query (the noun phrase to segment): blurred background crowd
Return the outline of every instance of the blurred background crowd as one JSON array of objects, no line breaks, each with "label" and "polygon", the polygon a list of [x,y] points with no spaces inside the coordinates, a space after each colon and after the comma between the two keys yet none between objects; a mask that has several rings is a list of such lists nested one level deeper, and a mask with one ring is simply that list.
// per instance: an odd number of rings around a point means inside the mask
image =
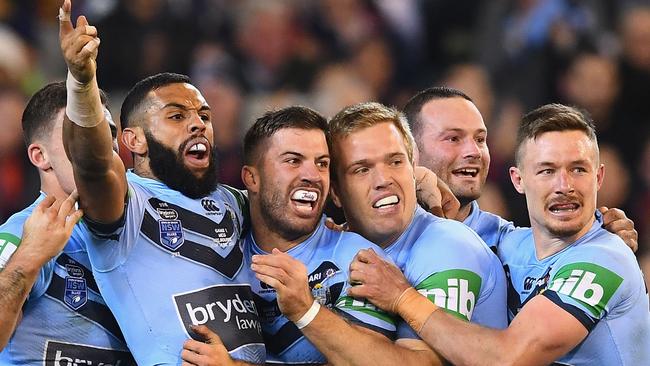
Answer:
[{"label": "blurred background crowd", "polygon": [[[220,155],[221,181],[239,187],[242,134],[265,109],[295,104],[311,106],[330,118],[341,107],[362,101],[378,101],[401,108],[416,91],[438,84],[461,89],[474,99],[489,129],[488,142],[492,158],[489,182],[480,201],[481,207],[526,226],[525,200],[513,190],[506,170],[512,163],[517,123],[524,112],[547,102],[562,102],[585,108],[596,121],[606,175],[598,204],[623,209],[635,221],[640,237],[638,257],[650,265],[650,1],[614,0],[185,0],[74,0],[73,15],[84,14],[98,27],[101,44],[98,58],[100,86],[109,93],[114,120],[119,122],[119,108],[128,89],[141,78],[164,70],[189,74],[213,108],[215,139]],[[38,192],[38,175],[27,159],[21,135],[20,119],[27,97],[47,82],[64,79],[66,68],[59,51],[57,10],[62,0],[0,0],[0,217],[2,221],[31,202]],[[123,151],[122,157],[129,163],[131,156]]]}]

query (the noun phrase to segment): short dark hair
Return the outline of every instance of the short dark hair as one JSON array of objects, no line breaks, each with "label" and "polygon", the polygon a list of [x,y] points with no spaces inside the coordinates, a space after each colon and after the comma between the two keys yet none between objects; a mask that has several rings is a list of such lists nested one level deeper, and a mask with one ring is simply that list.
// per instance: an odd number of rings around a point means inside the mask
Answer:
[{"label": "short dark hair", "polygon": [[131,125],[129,122],[133,114],[147,97],[148,93],[152,91],[171,84],[182,83],[191,84],[191,80],[188,76],[180,74],[165,72],[167,73],[160,73],[146,78],[136,83],[133,87],[127,94],[121,108],[120,117],[121,126],[122,130]]},{"label": "short dark hair", "polygon": [[524,143],[531,138],[533,140],[542,134],[549,132],[576,131],[582,131],[597,145],[597,138],[594,123],[586,112],[578,108],[559,104],[546,104],[528,113],[523,117],[517,133],[515,156],[517,165],[520,166],[523,157],[521,149]]},{"label": "short dark hair", "polygon": [[[23,134],[26,145],[30,144],[35,140],[42,137],[48,133],[54,124],[57,113],[66,106],[67,97],[66,84],[62,81],[48,84],[36,92],[30,99],[27,104],[22,116],[22,124]],[[102,104],[106,106],[107,102],[107,96],[105,92],[100,89],[100,97]]]},{"label": "short dark hair", "polygon": [[440,86],[439,86],[426,89],[419,92],[408,101],[403,109],[405,115],[412,133],[416,139],[419,137],[422,130],[422,122],[420,117],[420,113],[423,106],[430,101],[436,99],[462,98],[474,103],[474,102],[470,97],[460,90],[448,87]]},{"label": "short dark hair", "polygon": [[329,134],[327,120],[319,113],[307,107],[301,106],[291,106],[280,109],[266,112],[263,116],[259,117],[246,133],[243,146],[244,152],[244,163],[247,165],[253,165],[259,157],[262,144],[279,130],[287,128],[293,128],[309,130],[316,129],[323,131],[327,139]]}]

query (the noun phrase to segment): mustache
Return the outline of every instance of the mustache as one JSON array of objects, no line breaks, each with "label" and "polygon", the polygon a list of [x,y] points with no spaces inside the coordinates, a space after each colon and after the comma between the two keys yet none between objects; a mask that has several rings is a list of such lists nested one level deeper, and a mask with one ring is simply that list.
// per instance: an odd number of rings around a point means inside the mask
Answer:
[{"label": "mustache", "polygon": [[302,181],[290,187],[290,191],[291,191],[298,188],[309,188],[318,190],[321,194],[322,196],[323,194],[323,187],[322,183],[316,182],[304,181]]}]

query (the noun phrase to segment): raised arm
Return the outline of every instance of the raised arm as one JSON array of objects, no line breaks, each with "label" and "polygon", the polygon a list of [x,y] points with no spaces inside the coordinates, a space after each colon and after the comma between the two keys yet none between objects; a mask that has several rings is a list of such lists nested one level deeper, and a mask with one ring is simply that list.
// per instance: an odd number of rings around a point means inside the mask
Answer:
[{"label": "raised arm", "polygon": [[96,78],[96,58],[100,41],[95,26],[90,26],[84,16],[79,17],[75,28],[70,20],[71,4],[70,0],[65,0],[60,11],[60,45],[68,67],[66,116],[64,121],[63,132],[64,144],[68,157],[72,163],[76,185],[80,196],[80,204],[88,218],[101,223],[114,223],[122,217],[124,210],[124,201],[127,190],[127,186],[124,166],[118,154],[113,151],[112,139],[109,124],[106,119],[101,101]]},{"label": "raised arm", "polygon": [[74,193],[65,200],[55,200],[53,196],[49,196],[39,203],[24,224],[23,236],[21,241],[5,267],[0,269],[0,323],[0,351],[4,348],[19,322],[22,314],[22,307],[39,275],[40,269],[63,249],[71,234],[74,226],[82,216],[81,211],[73,209],[76,201],[76,193]]}]

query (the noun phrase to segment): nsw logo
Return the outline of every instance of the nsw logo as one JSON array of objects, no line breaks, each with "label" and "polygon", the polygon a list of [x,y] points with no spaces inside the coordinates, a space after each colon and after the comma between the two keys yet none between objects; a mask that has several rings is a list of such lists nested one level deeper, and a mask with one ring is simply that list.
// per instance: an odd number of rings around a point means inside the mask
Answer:
[{"label": "nsw logo", "polygon": [[67,277],[65,279],[65,284],[64,301],[67,306],[74,310],[77,310],[87,303],[88,292],[85,278]]},{"label": "nsw logo", "polygon": [[183,229],[180,220],[159,220],[160,242],[163,246],[173,251],[177,250],[184,242]]},{"label": "nsw logo", "polygon": [[230,351],[246,345],[253,345],[263,347],[262,333],[258,310],[253,298],[253,294],[250,285],[216,285],[191,292],[179,294],[173,296],[180,322],[189,336],[197,340],[201,340],[190,330],[189,325],[205,325],[219,335],[226,349]]}]

